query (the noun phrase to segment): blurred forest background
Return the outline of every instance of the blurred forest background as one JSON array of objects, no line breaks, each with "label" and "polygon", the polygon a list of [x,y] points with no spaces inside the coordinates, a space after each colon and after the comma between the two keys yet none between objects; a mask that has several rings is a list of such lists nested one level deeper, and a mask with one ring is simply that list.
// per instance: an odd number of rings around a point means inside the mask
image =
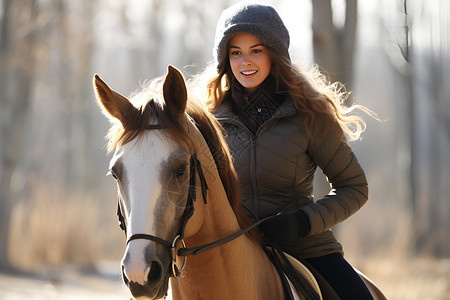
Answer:
[{"label": "blurred forest background", "polygon": [[[67,267],[89,274],[101,274],[106,262],[113,262],[114,284],[120,287],[119,262],[125,246],[123,234],[117,226],[115,183],[106,175],[109,160],[104,147],[108,123],[97,108],[91,82],[94,73],[98,73],[112,88],[126,95],[139,87],[139,83],[164,74],[169,64],[179,67],[187,77],[199,71],[211,60],[215,26],[222,10],[237,1],[211,0],[0,0],[0,272],[29,272],[40,278],[59,279]],[[352,93],[350,101],[367,106],[378,113],[381,122],[366,117],[368,128],[362,140],[350,143],[367,174],[370,190],[369,202],[357,214],[335,229],[343,244],[348,260],[375,280],[391,299],[450,299],[450,82],[449,21],[450,5],[447,0],[296,0],[264,1],[275,5],[291,34],[290,58],[297,64],[307,66],[317,63],[331,79],[343,82]],[[7,288],[0,284],[0,299]],[[318,181],[318,194],[323,183]]]}]

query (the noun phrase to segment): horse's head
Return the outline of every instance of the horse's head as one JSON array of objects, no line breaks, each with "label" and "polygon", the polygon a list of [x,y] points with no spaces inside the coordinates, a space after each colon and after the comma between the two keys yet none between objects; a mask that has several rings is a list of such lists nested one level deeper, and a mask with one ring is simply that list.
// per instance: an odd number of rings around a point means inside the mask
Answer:
[{"label": "horse's head", "polygon": [[[194,193],[194,198],[197,193],[201,197],[201,189],[196,190],[189,187],[200,181],[199,176],[192,183],[192,174],[199,173],[193,164],[198,164],[194,154],[202,150],[198,148],[207,146],[196,126],[185,112],[187,99],[187,92],[184,79],[180,72],[171,66],[163,82],[163,96],[147,101],[145,105],[138,107],[123,96],[109,88],[96,74],[94,78],[94,86],[98,102],[107,117],[117,124],[110,131],[110,145],[115,151],[110,163],[110,173],[117,182],[119,198],[119,215],[123,216],[123,223],[128,240],[122,263],[122,277],[135,298],[160,298],[166,295],[169,277],[172,273],[172,259],[166,243],[170,243],[179,232],[186,206],[190,206],[188,195]],[[187,237],[200,228],[202,212],[195,214],[183,231]],[[203,205],[196,205],[196,212],[202,209]]]}]

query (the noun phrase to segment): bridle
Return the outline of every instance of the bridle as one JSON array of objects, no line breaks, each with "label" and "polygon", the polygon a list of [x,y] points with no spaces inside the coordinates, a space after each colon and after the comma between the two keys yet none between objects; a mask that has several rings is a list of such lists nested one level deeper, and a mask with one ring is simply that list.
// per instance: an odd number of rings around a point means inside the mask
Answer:
[{"label": "bridle", "polygon": [[[265,221],[278,215],[273,215],[260,220],[248,227],[224,238],[207,244],[190,248],[186,248],[184,240],[184,233],[187,222],[192,216],[194,212],[194,203],[196,200],[197,191],[196,178],[198,172],[202,192],[202,196],[205,204],[207,204],[207,194],[208,186],[199,160],[198,159],[195,153],[190,156],[190,164],[189,185],[186,206],[181,217],[181,221],[176,234],[172,242],[163,239],[153,235],[140,233],[134,234],[127,238],[127,244],[134,240],[142,239],[152,241],[164,245],[169,249],[171,261],[171,276],[177,278],[185,268],[188,255],[195,255],[206,251],[224,244],[233,240],[253,229]],[[119,221],[119,227],[126,233],[126,226],[125,219],[122,213],[119,200],[117,209],[117,213]],[[181,269],[177,265],[177,256],[182,256],[184,257]],[[145,129],[162,129],[162,127],[158,125],[148,125]],[[178,240],[181,244],[181,247],[177,248]]]},{"label": "bridle", "polygon": [[[153,235],[140,233],[134,234],[127,238],[127,244],[134,240],[141,239],[149,240],[164,245],[170,249],[172,276],[178,277],[185,268],[187,258],[185,255],[181,269],[176,264],[177,252],[177,241],[180,241],[182,245],[182,249],[187,249],[184,240],[184,234],[186,225],[188,221],[192,216],[194,212],[194,204],[197,194],[196,176],[198,172],[200,181],[203,199],[205,204],[207,203],[207,194],[208,186],[199,160],[198,159],[195,153],[190,156],[190,164],[189,185],[186,205],[181,218],[181,222],[177,230],[175,237],[172,242],[167,241],[163,239]],[[118,202],[117,213],[119,221],[119,227],[126,233],[126,226],[125,219],[121,211],[120,202]],[[161,126],[157,125],[148,125],[145,129],[161,129]]]}]

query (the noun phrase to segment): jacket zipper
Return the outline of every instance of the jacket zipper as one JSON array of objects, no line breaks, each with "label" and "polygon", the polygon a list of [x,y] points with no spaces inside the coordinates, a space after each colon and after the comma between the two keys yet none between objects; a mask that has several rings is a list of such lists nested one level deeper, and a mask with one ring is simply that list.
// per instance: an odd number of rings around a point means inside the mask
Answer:
[{"label": "jacket zipper", "polygon": [[259,220],[260,216],[260,204],[258,199],[259,191],[257,182],[256,161],[256,136],[251,138],[250,163],[250,178],[253,191],[253,195],[252,204],[253,209],[252,209],[258,220]]}]

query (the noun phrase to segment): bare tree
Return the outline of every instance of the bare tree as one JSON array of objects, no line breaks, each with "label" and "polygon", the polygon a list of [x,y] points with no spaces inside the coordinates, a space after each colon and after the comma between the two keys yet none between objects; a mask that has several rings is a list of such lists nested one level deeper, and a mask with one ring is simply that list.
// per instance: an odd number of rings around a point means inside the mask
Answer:
[{"label": "bare tree", "polygon": [[436,0],[425,2],[418,0],[397,0],[386,7],[382,12],[385,28],[386,53],[396,74],[399,85],[397,89],[402,91],[400,96],[406,100],[397,102],[402,104],[396,113],[402,128],[397,143],[401,144],[401,155],[408,158],[407,166],[409,188],[407,203],[413,226],[411,230],[413,238],[411,251],[424,252],[440,257],[449,257],[450,253],[449,221],[450,209],[448,198],[450,191],[448,180],[450,176],[450,124],[450,105],[448,100],[450,96],[449,80],[450,61],[448,49],[448,18],[449,8],[447,0]]},{"label": "bare tree", "polygon": [[32,76],[35,62],[33,56],[33,50],[35,43],[36,6],[34,0],[21,0],[17,1],[3,0],[3,14],[1,18],[0,55],[0,131],[1,135],[0,154],[0,192],[0,269],[7,269],[11,267],[8,255],[9,226],[15,197],[17,192],[14,188],[13,177],[19,162],[23,139],[24,127],[30,101],[30,94],[33,78]]},{"label": "bare tree", "polygon": [[[330,81],[335,82],[337,81],[342,83],[346,86],[347,90],[351,90],[353,71],[353,59],[354,53],[357,22],[357,0],[347,0],[346,5],[344,26],[340,29],[333,21],[333,12],[331,0],[312,0],[312,20],[313,42],[314,57],[315,61],[323,72],[328,75]],[[317,170],[315,175],[314,186],[315,190],[314,193],[316,197],[321,197],[329,192],[330,186],[321,170]]]},{"label": "bare tree", "polygon": [[[411,161],[410,176],[411,182],[413,216],[415,233],[415,246],[417,251],[426,251],[438,257],[450,257],[449,217],[450,213],[450,205],[448,199],[450,188],[448,183],[450,174],[450,104],[449,100],[450,92],[448,83],[450,79],[450,57],[448,45],[449,4],[444,0],[436,0],[431,3],[424,3],[420,1],[412,1],[411,6],[415,5],[418,10],[408,11],[410,1],[399,1],[402,5],[406,22],[404,28],[411,28],[412,41],[410,55],[406,56],[413,71],[408,76],[411,94],[410,105],[410,129]],[[423,44],[426,36],[434,36],[427,44]],[[431,5],[439,9],[428,9]],[[400,46],[405,41],[399,41]]]},{"label": "bare tree", "polygon": [[[93,45],[92,32],[92,23],[95,1],[88,0],[71,3],[59,0],[40,2],[32,0],[4,0],[2,8],[0,46],[0,129],[1,133],[0,154],[0,241],[0,269],[12,269],[9,252],[11,249],[10,238],[12,215],[16,204],[26,202],[33,208],[33,192],[38,188],[58,187],[60,193],[67,193],[67,197],[56,199],[46,198],[57,201],[66,201],[72,196],[85,194],[96,187],[94,170],[96,166],[91,154],[92,127],[91,122],[90,107],[95,105],[90,98],[90,61]],[[21,237],[26,244],[28,232],[23,232]],[[32,185],[29,178],[39,178]],[[37,187],[36,184],[46,184],[46,187]]]},{"label": "bare tree", "polygon": [[353,69],[353,61],[357,23],[357,0],[346,0],[345,21],[343,27],[337,26],[333,21],[333,12],[331,0],[312,0],[313,15],[312,22],[313,38],[314,58],[319,67],[329,75],[331,81],[338,81],[346,85],[349,90],[351,89]]}]

